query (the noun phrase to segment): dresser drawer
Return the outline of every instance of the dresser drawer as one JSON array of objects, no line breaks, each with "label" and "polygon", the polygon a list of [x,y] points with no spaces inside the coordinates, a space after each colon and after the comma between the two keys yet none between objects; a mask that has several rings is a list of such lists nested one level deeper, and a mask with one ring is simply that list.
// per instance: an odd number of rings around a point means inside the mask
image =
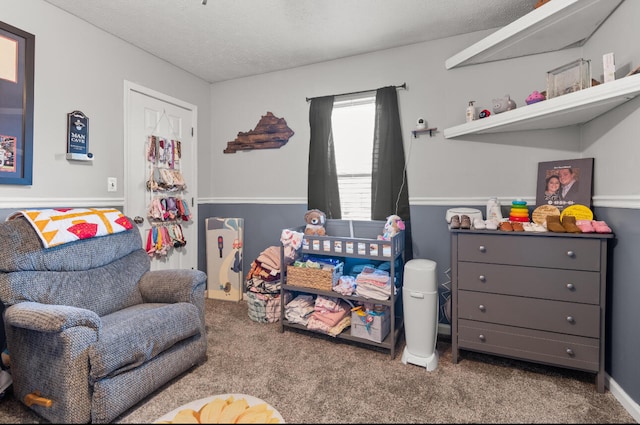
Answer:
[{"label": "dresser drawer", "polygon": [[472,320],[561,333],[596,338],[600,337],[600,306],[539,299],[461,290],[458,293],[457,318]]},{"label": "dresser drawer", "polygon": [[597,372],[600,364],[599,339],[581,337],[494,324],[459,320],[458,331],[458,348],[501,355],[519,359]]},{"label": "dresser drawer", "polygon": [[540,267],[595,271],[600,271],[600,241],[595,239],[566,238],[558,237],[553,238],[530,235],[513,236],[509,235],[493,235],[492,234],[458,234],[458,260],[463,261]]},{"label": "dresser drawer", "polygon": [[490,264],[482,263],[458,262],[458,289],[547,299],[592,304],[600,304],[600,273],[588,271],[568,270],[545,268]]}]

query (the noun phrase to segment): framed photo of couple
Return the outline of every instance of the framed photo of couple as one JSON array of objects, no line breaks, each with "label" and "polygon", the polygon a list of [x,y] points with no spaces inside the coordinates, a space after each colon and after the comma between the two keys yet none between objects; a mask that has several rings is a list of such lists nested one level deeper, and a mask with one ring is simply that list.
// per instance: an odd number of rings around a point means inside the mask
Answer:
[{"label": "framed photo of couple", "polygon": [[538,174],[536,198],[536,206],[547,205],[551,205],[557,207],[560,211],[569,206],[578,204],[591,208],[592,198],[593,166],[594,162],[594,158],[585,158],[583,159],[578,159],[544,162],[540,162],[538,166]]}]

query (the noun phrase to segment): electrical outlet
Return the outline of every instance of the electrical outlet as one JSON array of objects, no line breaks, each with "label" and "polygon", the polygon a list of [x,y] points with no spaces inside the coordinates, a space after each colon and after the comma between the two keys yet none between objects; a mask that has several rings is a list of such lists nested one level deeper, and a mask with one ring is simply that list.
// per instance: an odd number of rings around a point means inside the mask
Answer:
[{"label": "electrical outlet", "polygon": [[113,177],[108,177],[108,191],[111,192],[116,192],[117,190],[117,178]]}]

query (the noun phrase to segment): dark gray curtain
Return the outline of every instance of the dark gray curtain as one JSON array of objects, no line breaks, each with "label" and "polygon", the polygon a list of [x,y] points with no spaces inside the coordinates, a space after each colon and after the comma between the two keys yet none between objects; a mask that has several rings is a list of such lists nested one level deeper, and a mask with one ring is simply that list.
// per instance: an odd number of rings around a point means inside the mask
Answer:
[{"label": "dark gray curtain", "polygon": [[334,99],[334,95],[311,99],[309,115],[310,131],[309,161],[308,172],[308,208],[322,210],[328,219],[341,219],[340,199],[331,121]]},{"label": "dark gray curtain", "polygon": [[372,167],[372,220],[385,220],[390,215],[396,214],[402,218],[406,225],[405,234],[405,260],[412,259],[412,244],[410,222],[410,210],[408,194],[408,183],[406,178],[404,149],[397,98],[397,90],[395,86],[379,88],[376,92],[376,104]]}]

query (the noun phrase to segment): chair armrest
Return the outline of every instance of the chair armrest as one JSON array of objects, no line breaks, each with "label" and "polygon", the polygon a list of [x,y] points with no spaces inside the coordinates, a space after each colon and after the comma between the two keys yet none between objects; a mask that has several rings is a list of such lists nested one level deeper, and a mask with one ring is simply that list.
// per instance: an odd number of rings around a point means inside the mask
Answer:
[{"label": "chair armrest", "polygon": [[[5,327],[7,335],[7,345],[11,358],[11,372],[13,376],[13,392],[15,399],[24,401],[26,396],[37,389],[44,397],[53,401],[52,407],[31,406],[38,414],[40,409],[48,409],[53,417],[61,417],[60,423],[70,423],[83,420],[78,418],[90,418],[92,385],[89,378],[90,364],[89,354],[90,348],[99,338],[101,331],[101,320],[95,312],[81,308],[59,305],[48,305],[29,301],[11,305],[5,312]],[[73,412],[65,411],[70,404],[74,406]]]},{"label": "chair armrest", "polygon": [[172,270],[159,270],[146,272],[140,279],[139,286],[144,302],[168,303],[183,302],[195,303],[204,297],[207,275],[203,272],[198,270],[184,269],[176,269]]},{"label": "chair armrest", "polygon": [[14,327],[49,333],[57,332],[61,332],[72,327],[81,326],[87,327],[99,332],[101,327],[101,320],[95,312],[85,309],[70,306],[56,305],[50,305],[33,302],[22,302],[9,306],[6,310],[4,318],[5,322]]}]

